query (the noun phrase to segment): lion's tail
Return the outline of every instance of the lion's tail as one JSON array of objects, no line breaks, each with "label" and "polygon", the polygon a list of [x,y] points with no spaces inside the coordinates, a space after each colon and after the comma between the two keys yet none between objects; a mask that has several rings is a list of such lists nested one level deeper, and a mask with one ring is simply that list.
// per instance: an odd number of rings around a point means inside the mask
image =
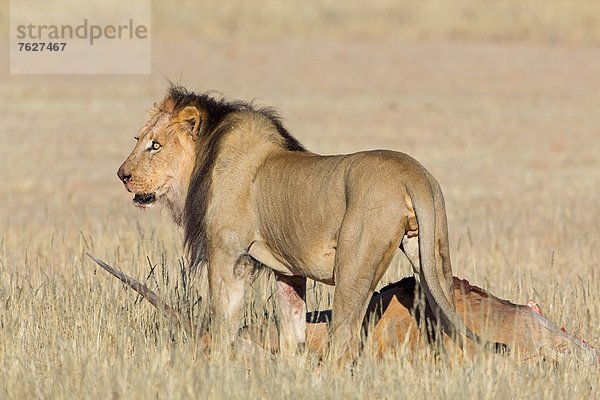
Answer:
[{"label": "lion's tail", "polygon": [[443,196],[438,184],[426,171],[426,179],[422,181],[425,183],[419,187],[407,188],[413,203],[418,225],[419,251],[420,260],[419,281],[434,314],[440,314],[441,321],[449,333],[455,332],[457,341],[463,346],[463,341],[459,333],[481,344],[486,348],[498,352],[503,352],[509,350],[505,344],[486,341],[466,326],[463,320],[456,311],[453,303],[453,285],[448,246],[447,224]]}]

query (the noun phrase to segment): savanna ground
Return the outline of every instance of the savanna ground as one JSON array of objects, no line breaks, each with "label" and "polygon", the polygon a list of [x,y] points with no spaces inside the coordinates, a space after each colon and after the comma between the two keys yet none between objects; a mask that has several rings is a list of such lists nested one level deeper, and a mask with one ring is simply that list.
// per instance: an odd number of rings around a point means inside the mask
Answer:
[{"label": "savanna ground", "polygon": [[[476,2],[462,1],[403,3],[382,0],[363,5],[353,0],[340,10],[334,2],[305,1],[296,10],[273,1],[257,4],[252,2],[153,4],[153,73],[149,76],[10,76],[5,61],[0,72],[0,172],[0,398],[375,398],[598,398],[598,369],[571,361],[557,365],[547,362],[514,364],[500,356],[481,354],[471,361],[434,360],[430,353],[376,360],[365,354],[352,371],[318,367],[305,356],[233,362],[223,349],[216,349],[209,359],[198,344],[164,322],[150,306],[84,257],[90,252],[142,280],[149,274],[149,264],[158,265],[146,283],[183,309],[201,295],[206,299],[206,284],[201,275],[185,288],[179,271],[184,258],[180,232],[164,212],[136,210],[115,175],[152,103],[163,95],[169,78],[197,91],[218,90],[226,95],[278,107],[290,131],[311,150],[327,154],[385,147],[409,153],[425,164],[441,184],[446,197],[454,274],[516,303],[537,299],[547,317],[599,347],[600,343],[600,112],[600,4],[583,0]],[[264,275],[249,292],[247,320],[272,320],[272,281]],[[309,309],[329,307],[331,290],[310,284]],[[382,284],[410,274],[407,263],[400,256],[383,279]],[[6,4],[0,14],[3,28],[9,22]],[[202,307],[192,307],[196,320],[202,318]],[[7,40],[2,40],[2,54],[8,55]]]}]

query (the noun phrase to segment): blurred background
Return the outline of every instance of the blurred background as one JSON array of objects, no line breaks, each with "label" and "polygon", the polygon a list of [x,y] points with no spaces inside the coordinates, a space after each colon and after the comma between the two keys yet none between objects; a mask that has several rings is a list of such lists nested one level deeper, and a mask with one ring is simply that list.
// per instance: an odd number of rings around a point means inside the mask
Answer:
[{"label": "blurred background", "polygon": [[[301,2],[261,1],[181,1],[152,3],[152,75],[9,75],[7,57],[0,72],[0,157],[2,180],[0,191],[0,257],[9,268],[55,268],[68,276],[87,248],[124,268],[138,268],[145,256],[170,258],[173,264],[182,257],[181,233],[163,211],[139,212],[116,177],[116,170],[135,144],[133,139],[152,104],[163,96],[170,80],[198,92],[213,90],[225,96],[277,107],[290,131],[312,151],[325,154],[384,148],[407,152],[422,162],[441,183],[447,202],[455,272],[504,295],[522,299],[540,287],[572,282],[595,271],[598,261],[600,196],[600,2],[583,0],[429,1],[305,1]],[[3,29],[2,54],[7,54],[8,4],[4,4],[0,18]],[[384,281],[411,273],[405,265],[390,272]],[[527,289],[519,282],[534,276]]]}]

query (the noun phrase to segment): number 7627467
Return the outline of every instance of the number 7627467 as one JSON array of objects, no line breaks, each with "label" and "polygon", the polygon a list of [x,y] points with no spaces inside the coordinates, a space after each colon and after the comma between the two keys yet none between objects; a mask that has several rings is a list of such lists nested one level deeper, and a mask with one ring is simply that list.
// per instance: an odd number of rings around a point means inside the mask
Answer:
[{"label": "number 7627467", "polygon": [[67,43],[63,42],[18,42],[19,51],[36,52],[51,51],[64,51]]}]

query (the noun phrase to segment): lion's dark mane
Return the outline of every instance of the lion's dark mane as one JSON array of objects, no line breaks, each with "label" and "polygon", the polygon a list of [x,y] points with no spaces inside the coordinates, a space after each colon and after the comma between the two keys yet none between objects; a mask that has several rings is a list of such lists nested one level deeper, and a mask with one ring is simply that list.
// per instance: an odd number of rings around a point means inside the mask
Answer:
[{"label": "lion's dark mane", "polygon": [[212,98],[208,93],[198,94],[191,92],[180,86],[172,85],[169,90],[167,97],[174,102],[173,114],[188,106],[193,106],[206,112],[206,121],[203,121],[202,130],[198,141],[195,164],[185,202],[182,221],[184,229],[184,243],[189,255],[190,267],[195,268],[208,259],[208,241],[205,220],[212,182],[211,176],[223,137],[233,127],[224,121],[228,114],[239,111],[250,111],[257,112],[268,118],[284,140],[285,146],[289,151],[305,151],[304,147],[285,129],[277,113],[271,108],[257,108],[253,104],[240,101],[230,101]]}]

